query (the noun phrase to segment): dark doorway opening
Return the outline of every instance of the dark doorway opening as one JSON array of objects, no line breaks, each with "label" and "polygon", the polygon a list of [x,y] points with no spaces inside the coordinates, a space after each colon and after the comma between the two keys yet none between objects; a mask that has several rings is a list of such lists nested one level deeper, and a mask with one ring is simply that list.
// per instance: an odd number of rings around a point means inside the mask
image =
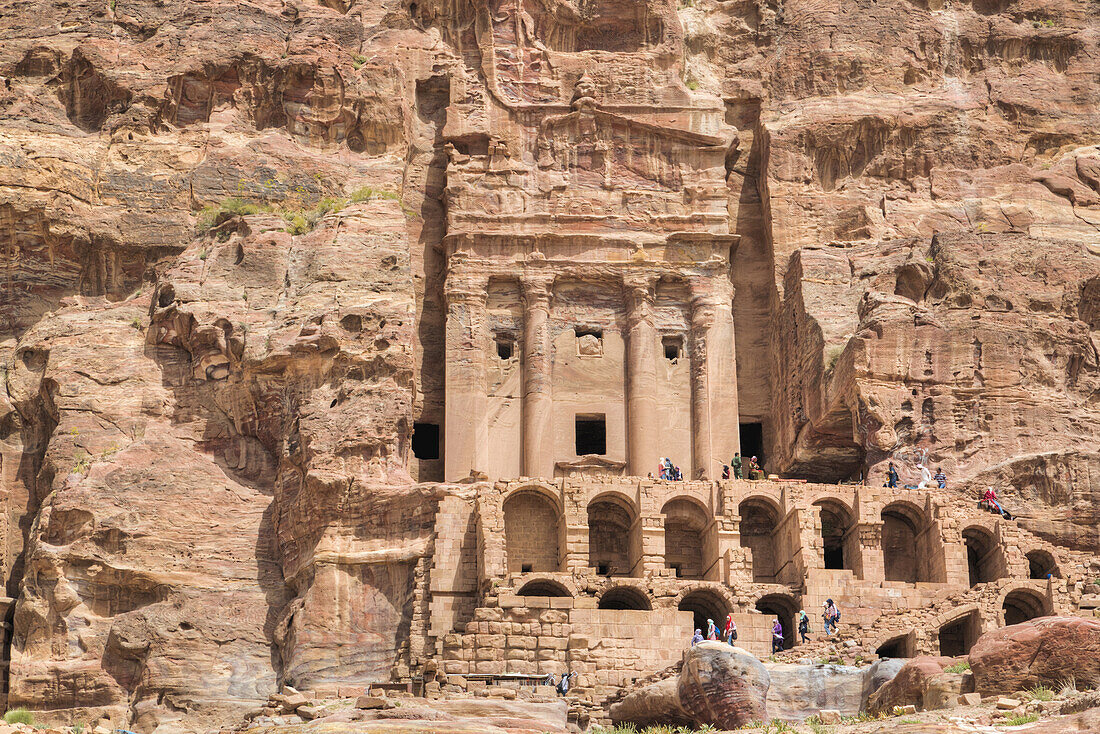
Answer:
[{"label": "dark doorway opening", "polygon": [[416,422],[412,437],[412,447],[414,456],[421,460],[438,460],[440,456],[440,434],[439,425],[430,423],[424,423]]},{"label": "dark doorway opening", "polygon": [[[796,631],[795,618],[798,608],[798,604],[792,597],[781,594],[769,594],[757,601],[755,606],[757,610],[768,617],[768,625],[769,631],[775,618],[779,619],[783,635],[783,650],[790,650],[795,644],[795,635]],[[770,631],[767,639],[772,640]]]},{"label": "dark doorway opening", "polygon": [[880,645],[876,650],[876,654],[880,659],[893,658],[908,658],[913,657],[914,644],[913,643],[912,634],[908,634],[893,638]]},{"label": "dark doorway opening", "polygon": [[615,610],[638,610],[643,611],[652,609],[648,598],[641,591],[627,587],[618,587],[609,590],[602,595],[598,603],[598,609]]},{"label": "dark doorway opening", "polygon": [[498,335],[496,338],[496,345],[498,358],[502,360],[508,360],[513,357],[514,349],[514,341],[510,336]]},{"label": "dark doorway opening", "polygon": [[576,454],[580,456],[593,454],[598,455],[606,455],[606,430],[605,415],[577,415],[575,426]]},{"label": "dark doorway opening", "polygon": [[668,361],[675,362],[682,356],[683,337],[679,336],[667,336],[662,338],[662,344],[665,357]]},{"label": "dark doorway opening", "polygon": [[740,437],[741,455],[747,459],[751,457],[756,456],[760,465],[764,468],[765,464],[763,449],[763,435],[761,423],[740,423]]},{"label": "dark doorway opening", "polygon": [[694,628],[700,630],[704,635],[707,631],[707,621],[711,619],[719,630],[724,629],[727,615],[731,612],[728,605],[718,594],[704,590],[697,590],[686,595],[678,605],[678,610],[691,612],[693,616]]},{"label": "dark doorway opening", "polygon": [[979,621],[978,616],[976,612],[966,615],[942,627],[938,634],[940,650],[941,655],[947,657],[955,657],[968,654],[977,639],[979,631]]}]

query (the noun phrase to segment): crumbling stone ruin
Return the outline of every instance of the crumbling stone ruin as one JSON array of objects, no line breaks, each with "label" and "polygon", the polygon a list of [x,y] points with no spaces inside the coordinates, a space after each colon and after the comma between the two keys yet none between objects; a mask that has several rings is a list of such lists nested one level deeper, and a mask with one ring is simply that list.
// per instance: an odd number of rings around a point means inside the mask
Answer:
[{"label": "crumbling stone ruin", "polygon": [[[104,719],[140,734],[203,731],[239,722],[291,687],[318,696],[402,689],[437,699],[535,700],[546,674],[578,673],[567,709],[574,725],[608,722],[610,705],[678,664],[694,629],[734,616],[743,650],[767,658],[772,621],[779,618],[787,647],[775,660],[823,659],[862,665],[878,659],[965,655],[984,632],[1049,615],[1094,616],[1100,605],[1100,245],[1100,151],[1093,8],[1084,0],[1020,3],[596,0],[247,0],[0,1],[0,521],[1,701],[56,724]],[[764,460],[765,480],[722,478],[735,453]],[[838,640],[822,640],[820,609],[832,597],[844,614]],[[995,486],[1011,519],[977,508],[985,487]],[[946,472],[947,488],[920,486],[919,461]],[[793,622],[799,609],[811,615],[814,639],[799,645]],[[683,482],[656,478],[663,458],[682,469]],[[902,488],[885,488],[888,463],[898,466]]]}]

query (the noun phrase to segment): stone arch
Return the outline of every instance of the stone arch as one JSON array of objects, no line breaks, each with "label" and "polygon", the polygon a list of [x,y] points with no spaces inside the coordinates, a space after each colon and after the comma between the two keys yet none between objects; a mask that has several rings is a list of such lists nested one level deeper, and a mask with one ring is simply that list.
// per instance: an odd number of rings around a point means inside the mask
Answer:
[{"label": "stone arch", "polygon": [[632,502],[617,493],[603,493],[592,499],[588,506],[589,552],[589,565],[601,575],[610,576],[623,576],[632,574],[640,550],[637,525],[637,511]]},{"label": "stone arch", "polygon": [[912,583],[928,580],[922,572],[922,566],[919,548],[919,537],[926,529],[923,511],[909,501],[896,501],[884,506],[880,515],[882,522],[882,547],[885,577],[885,581],[900,581]]},{"label": "stone arch", "polygon": [[854,563],[859,551],[858,537],[854,532],[854,516],[847,504],[838,498],[830,497],[823,497],[814,501],[813,505],[819,508],[821,530],[823,567],[827,569],[843,569],[854,570]]},{"label": "stone arch", "polygon": [[781,516],[778,505],[770,498],[761,496],[750,496],[742,500],[737,507],[740,518],[740,545],[751,550],[752,555],[753,577],[754,582],[763,583],[774,582],[779,568],[776,532]]},{"label": "stone arch", "polygon": [[574,595],[571,590],[562,583],[553,579],[543,578],[529,581],[520,588],[517,593],[518,596],[559,597],[563,597],[572,598]]},{"label": "stone arch", "polygon": [[1005,575],[1005,564],[1003,554],[993,534],[985,528],[979,525],[971,525],[963,530],[962,535],[967,554],[968,573],[970,587],[993,581]]},{"label": "stone arch", "polygon": [[1023,587],[1007,591],[1002,602],[1003,621],[1006,626],[1025,622],[1051,613],[1051,605],[1049,599],[1034,589]]},{"label": "stone arch", "polygon": [[661,510],[664,517],[665,553],[665,568],[674,569],[677,577],[688,579],[702,579],[711,565],[708,550],[709,543],[708,532],[713,521],[704,507],[696,499],[685,497],[677,497],[667,502]]},{"label": "stone arch", "polygon": [[553,572],[560,570],[561,562],[560,543],[563,526],[561,510],[556,500],[539,488],[530,487],[517,490],[508,495],[502,505],[504,517],[507,568],[510,573]]},{"label": "stone arch", "polygon": [[910,631],[906,633],[890,637],[877,645],[875,653],[880,659],[891,658],[909,658],[915,656],[916,648],[915,631]]},{"label": "stone arch", "polygon": [[1060,578],[1060,574],[1056,560],[1053,554],[1043,549],[1034,549],[1026,553],[1029,569],[1029,578],[1034,579],[1046,579],[1049,575],[1056,578]]},{"label": "stone arch", "polygon": [[795,645],[797,627],[795,617],[800,608],[798,600],[789,594],[773,593],[763,596],[755,602],[755,608],[760,612],[770,617],[767,626],[769,630],[768,643],[770,648],[772,617],[778,617],[783,630],[784,639],[783,649],[790,649]]},{"label": "stone arch", "polygon": [[711,619],[719,629],[724,629],[726,616],[732,612],[732,606],[726,598],[716,589],[697,587],[683,594],[676,605],[678,610],[691,612],[693,616],[694,628],[699,629],[705,634],[707,620]]},{"label": "stone arch", "polygon": [[609,588],[600,596],[598,603],[598,609],[615,610],[643,610],[647,611],[652,609],[652,604],[647,593],[636,587],[622,585]]},{"label": "stone arch", "polygon": [[973,607],[968,610],[942,623],[939,628],[937,638],[941,656],[954,657],[968,654],[970,650],[980,635],[981,630],[980,615],[977,607]]}]

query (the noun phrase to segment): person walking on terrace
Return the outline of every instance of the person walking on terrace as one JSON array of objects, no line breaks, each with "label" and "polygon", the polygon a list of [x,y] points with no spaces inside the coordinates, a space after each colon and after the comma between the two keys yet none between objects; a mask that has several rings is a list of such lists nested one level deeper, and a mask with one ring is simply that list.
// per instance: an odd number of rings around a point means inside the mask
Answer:
[{"label": "person walking on terrace", "polygon": [[783,651],[784,638],[782,626],[780,620],[776,617],[772,630],[772,653],[774,654]]},{"label": "person walking on terrace", "polygon": [[735,454],[731,462],[731,466],[733,470],[733,476],[737,479],[743,479],[742,462],[742,458],[738,451]]},{"label": "person walking on terrace", "polygon": [[799,610],[798,632],[801,638],[801,641],[804,645],[807,641],[807,636],[810,632],[809,620],[808,616],[804,610]]},{"label": "person walking on terrace", "polygon": [[718,630],[714,623],[712,619],[707,619],[707,628],[706,639],[710,641],[718,641]]},{"label": "person walking on terrace", "polygon": [[826,632],[830,636],[836,634],[838,624],[840,617],[840,613],[832,599],[828,599],[823,605],[825,610],[822,615]]},{"label": "person walking on terrace", "polygon": [[736,624],[734,621],[731,613],[727,615],[726,626],[725,624],[724,635],[726,643],[732,646],[737,639],[738,634]]},{"label": "person walking on terrace", "polygon": [[936,473],[934,474],[933,478],[938,484],[938,489],[946,489],[946,476],[941,467],[937,467]]}]

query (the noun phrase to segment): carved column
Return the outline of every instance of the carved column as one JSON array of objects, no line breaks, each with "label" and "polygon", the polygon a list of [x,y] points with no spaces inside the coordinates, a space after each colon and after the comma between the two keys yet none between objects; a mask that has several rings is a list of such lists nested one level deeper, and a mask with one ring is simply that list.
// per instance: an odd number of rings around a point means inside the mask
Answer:
[{"label": "carved column", "polygon": [[523,457],[523,475],[531,477],[553,478],[552,385],[552,350],[549,323],[553,278],[549,275],[524,278],[522,282],[524,305],[522,434]]},{"label": "carved column", "polygon": [[714,304],[704,296],[693,296],[692,303],[690,345],[691,352],[690,359],[692,414],[692,443],[693,479],[705,479],[715,475],[711,466],[713,457],[711,435],[711,403],[708,368],[708,338],[710,329],[714,321]]},{"label": "carved column", "polygon": [[627,278],[624,284],[628,303],[626,354],[627,444],[628,474],[636,476],[645,476],[650,472],[655,472],[658,458],[657,391],[657,332],[654,324],[653,305],[655,278],[651,277]]},{"label": "carved column", "polygon": [[691,363],[693,449],[693,477],[701,479],[719,476],[719,462],[729,462],[734,452],[740,450],[732,303],[733,287],[722,272],[705,280],[692,296]]},{"label": "carved column", "polygon": [[447,310],[445,341],[445,386],[444,473],[446,481],[457,481],[468,477],[471,471],[488,472],[488,391],[485,367],[487,336],[485,332],[488,278],[452,273],[448,275],[445,287]]}]

